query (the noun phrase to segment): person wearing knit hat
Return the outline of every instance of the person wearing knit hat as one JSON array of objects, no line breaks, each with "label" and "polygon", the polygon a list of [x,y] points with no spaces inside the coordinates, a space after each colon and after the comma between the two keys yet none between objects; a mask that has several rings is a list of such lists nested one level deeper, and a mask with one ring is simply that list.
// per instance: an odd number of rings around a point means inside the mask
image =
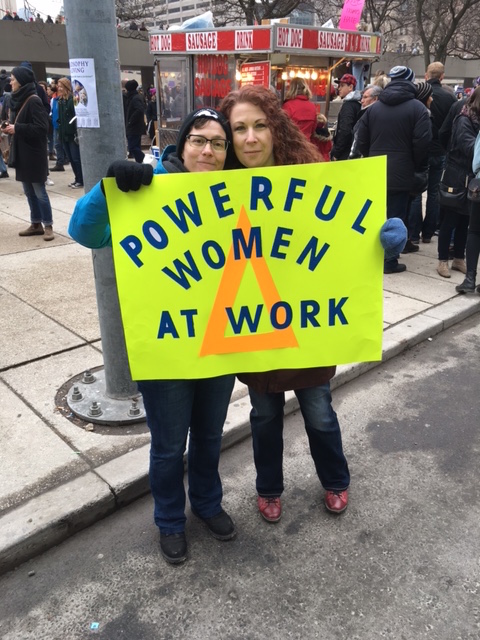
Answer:
[{"label": "person wearing knit hat", "polygon": [[[361,156],[370,157],[382,155],[387,157],[387,190],[386,211],[388,219],[398,218],[408,225],[412,198],[412,186],[416,188],[415,181],[416,174],[423,174],[428,166],[429,147],[432,135],[429,110],[417,99],[417,88],[413,82],[414,76],[413,71],[407,67],[397,66],[390,70],[389,75],[391,81],[381,93],[377,102],[368,108],[360,120],[356,137],[357,151]],[[391,257],[385,256],[384,267],[384,274],[397,274],[406,271],[406,265],[398,262],[399,254]],[[403,252],[418,251],[418,247],[409,240]],[[392,126],[396,134],[392,136]],[[420,187],[420,193],[423,186],[423,181]]]},{"label": "person wearing knit hat", "polygon": [[417,93],[416,94],[416,99],[420,101],[429,109],[433,100],[432,96],[433,92],[433,89],[430,83],[425,82],[421,82],[416,84]]},{"label": "person wearing knit hat", "polygon": [[415,82],[415,75],[412,69],[408,67],[404,66],[394,66],[387,75],[393,80],[403,80],[411,82]]},{"label": "person wearing knit hat", "polygon": [[145,105],[143,100],[137,91],[138,86],[138,82],[132,79],[126,82],[125,87],[126,93],[124,99],[124,109],[126,133],[129,157],[133,157],[137,163],[142,163],[145,156],[141,148],[141,137],[146,133],[145,116]]},{"label": "person wearing knit hat", "polygon": [[12,92],[10,96],[10,123],[1,130],[12,136],[8,166],[16,169],[16,180],[22,182],[23,189],[29,203],[31,224],[28,228],[19,232],[20,237],[43,235],[45,240],[54,240],[53,229],[52,209],[45,187],[48,171],[48,157],[46,151],[48,128],[48,117],[41,101],[36,92],[34,76],[32,70],[22,66],[12,68],[11,77]]},{"label": "person wearing knit hat", "polygon": [[[222,508],[222,484],[218,469],[223,428],[234,383],[233,374],[194,380],[160,380],[138,381],[138,387],[143,396],[148,426],[151,433],[150,484],[154,502],[154,520],[160,531],[160,552],[168,563],[179,564],[187,559],[184,471],[183,462],[189,430],[187,473],[191,511],[203,521],[210,534],[219,540],[226,541],[236,537],[235,523]],[[218,171],[225,167],[232,142],[230,127],[224,117],[217,111],[209,108],[200,108],[189,114],[180,128],[177,139],[177,149],[173,144],[166,147],[155,169],[156,174]],[[68,232],[79,243],[90,248],[98,248],[112,245],[107,206],[100,182],[91,191],[78,201],[70,221]],[[123,191],[145,189],[152,181],[153,170],[150,165],[121,160],[113,163],[106,174],[115,178],[118,188]],[[134,301],[137,292],[132,288],[131,295]]]},{"label": "person wearing knit hat", "polygon": [[15,78],[21,86],[23,86],[29,83],[35,83],[35,77],[32,69],[24,66],[18,66],[13,68],[11,73]]}]

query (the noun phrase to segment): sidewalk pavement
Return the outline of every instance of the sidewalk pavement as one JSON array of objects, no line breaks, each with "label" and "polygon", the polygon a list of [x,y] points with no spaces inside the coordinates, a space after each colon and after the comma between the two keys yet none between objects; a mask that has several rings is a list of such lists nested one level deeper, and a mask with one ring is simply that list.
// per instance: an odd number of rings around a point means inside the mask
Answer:
[{"label": "sidewalk pavement", "polygon": [[[47,188],[54,212],[55,240],[46,243],[41,236],[22,238],[17,233],[29,223],[29,210],[21,185],[12,178],[0,180],[0,315],[2,330],[0,354],[0,573],[7,571],[147,492],[149,437],[145,423],[121,427],[93,427],[75,418],[65,408],[66,382],[85,371],[103,365],[90,251],[74,243],[67,234],[68,222],[76,201],[84,192],[67,187],[74,178],[68,166],[65,172],[50,174],[56,185]],[[384,276],[384,327],[383,360],[391,358],[408,348],[435,335],[480,310],[480,295],[464,296],[456,294],[454,286],[463,280],[463,274],[454,271],[449,281],[436,274],[436,239],[430,244],[420,244],[420,252],[403,256],[408,272]],[[249,401],[246,388],[237,382],[228,413],[223,444],[227,448],[249,435]],[[363,363],[339,367],[332,385],[334,389],[380,363]],[[286,413],[297,409],[295,396],[291,391],[287,396]]]}]

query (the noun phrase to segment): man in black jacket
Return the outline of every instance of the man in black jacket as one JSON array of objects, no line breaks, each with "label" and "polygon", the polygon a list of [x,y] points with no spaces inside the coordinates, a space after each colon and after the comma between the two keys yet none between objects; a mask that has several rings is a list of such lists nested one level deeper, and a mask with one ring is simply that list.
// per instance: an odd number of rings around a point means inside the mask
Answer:
[{"label": "man in black jacket", "polygon": [[[399,217],[405,222],[408,211],[410,190],[414,180],[414,174],[424,169],[428,154],[431,132],[429,112],[421,102],[415,99],[416,95],[415,76],[410,67],[396,66],[388,74],[391,81],[380,95],[378,101],[369,107],[359,122],[357,141],[358,152],[365,157],[387,155],[387,218]],[[384,261],[384,273],[398,273],[406,270],[406,265],[398,263],[398,257]]]},{"label": "man in black jacket", "polygon": [[125,85],[126,94],[124,104],[124,110],[128,151],[134,157],[136,162],[142,163],[144,158],[144,154],[141,149],[141,138],[145,131],[145,109],[143,100],[137,91],[138,85],[137,81],[133,80],[129,80]]},{"label": "man in black jacket", "polygon": [[331,160],[348,160],[353,140],[353,129],[357,121],[361,108],[361,92],[355,90],[357,80],[352,74],[344,74],[340,79],[338,92],[343,102],[342,106],[338,115],[337,124],[331,155]]},{"label": "man in black jacket", "polygon": [[428,164],[428,185],[425,215],[422,226],[422,242],[429,243],[439,225],[439,213],[438,196],[439,184],[444,167],[446,150],[442,145],[439,139],[439,132],[451,107],[455,102],[454,96],[441,87],[441,82],[444,77],[444,65],[440,62],[433,62],[427,68],[425,75],[426,81],[432,86],[433,94],[433,101],[430,108],[432,117],[432,140],[430,144]]}]

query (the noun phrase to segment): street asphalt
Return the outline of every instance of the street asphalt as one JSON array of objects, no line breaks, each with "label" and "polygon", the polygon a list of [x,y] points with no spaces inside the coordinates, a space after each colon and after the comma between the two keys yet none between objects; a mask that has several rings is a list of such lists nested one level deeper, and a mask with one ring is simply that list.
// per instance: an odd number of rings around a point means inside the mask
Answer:
[{"label": "street asphalt", "polygon": [[[64,399],[74,379],[103,365],[92,264],[91,252],[75,243],[67,234],[68,222],[76,201],[84,192],[67,187],[74,178],[68,166],[65,172],[50,174],[56,184],[47,187],[54,212],[55,240],[46,243],[42,237],[19,237],[17,233],[29,224],[29,209],[20,183],[15,182],[13,170],[9,179],[0,179],[0,318],[2,329],[0,348],[0,573],[6,572],[148,492],[148,464],[149,434],[145,423],[116,427],[98,426],[78,419],[71,413]],[[384,324],[383,361],[388,360],[421,341],[428,340],[463,319],[480,311],[480,295],[463,296],[456,293],[455,286],[463,280],[463,274],[453,271],[450,279],[441,278],[436,272],[437,244],[435,239],[429,244],[421,244],[419,252],[401,257],[409,269],[404,273],[384,276]],[[237,382],[225,426],[224,449],[249,436],[249,401],[246,388]],[[332,385],[334,389],[374,367],[380,363],[361,363],[340,366]],[[294,393],[287,393],[286,413],[297,409]]]}]

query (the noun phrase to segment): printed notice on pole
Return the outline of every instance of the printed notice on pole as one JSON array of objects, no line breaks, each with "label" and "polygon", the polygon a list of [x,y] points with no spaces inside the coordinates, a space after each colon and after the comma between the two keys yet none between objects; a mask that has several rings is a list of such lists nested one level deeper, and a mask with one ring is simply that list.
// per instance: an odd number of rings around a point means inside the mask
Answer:
[{"label": "printed notice on pole", "polygon": [[69,62],[75,111],[77,118],[77,127],[82,128],[100,128],[98,102],[97,97],[94,58],[86,59],[70,59]]}]

